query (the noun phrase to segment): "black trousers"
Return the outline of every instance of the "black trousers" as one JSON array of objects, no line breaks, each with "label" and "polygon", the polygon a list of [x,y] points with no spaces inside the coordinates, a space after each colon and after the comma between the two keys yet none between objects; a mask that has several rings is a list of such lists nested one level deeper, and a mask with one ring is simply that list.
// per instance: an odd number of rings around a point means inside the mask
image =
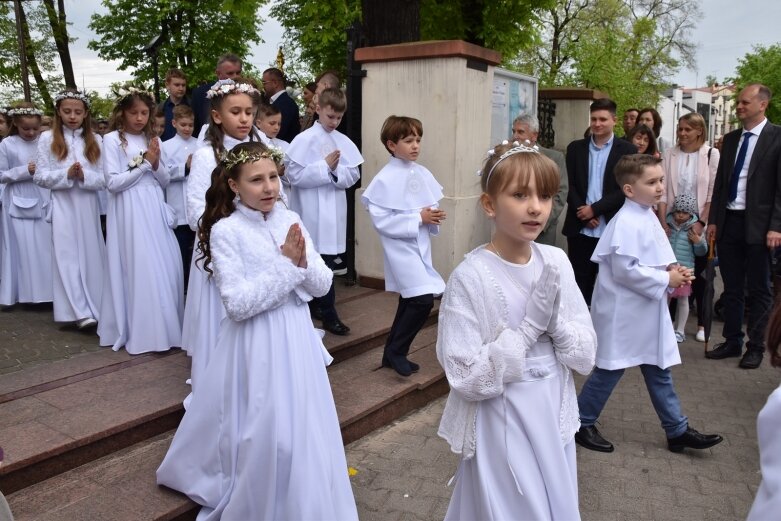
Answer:
[{"label": "black trousers", "polygon": [[573,268],[576,282],[587,304],[591,306],[591,299],[597,276],[598,270],[598,265],[590,260],[593,253],[599,240],[598,238],[589,237],[582,234],[567,237],[568,247],[568,256]]},{"label": "black trousers", "polygon": [[432,294],[426,294],[407,298],[399,297],[399,302],[395,316],[384,350],[384,356],[390,360],[406,360],[412,342],[426,321],[433,306],[434,298]]},{"label": "black trousers", "polygon": [[747,289],[749,311],[747,330],[749,339],[747,345],[748,350],[764,351],[765,332],[773,300],[772,295],[770,275],[771,259],[770,251],[765,244],[746,244],[745,239],[745,212],[727,210],[726,216],[720,238],[717,243],[720,271],[724,284],[723,302],[724,306],[724,320],[723,335],[728,343],[742,348],[744,335],[743,326],[745,295]]},{"label": "black trousers", "polygon": [[[339,317],[335,307],[335,290],[334,283],[333,280],[329,290],[323,297],[314,297],[312,301],[309,304],[310,310],[313,308],[318,309],[323,322],[328,323],[333,323],[339,320]],[[321,255],[327,265],[334,255]]]},{"label": "black trousers", "polygon": [[180,249],[183,265],[185,291],[187,288],[189,277],[189,273],[193,252],[195,236],[195,232],[187,225],[180,225],[173,230]]}]

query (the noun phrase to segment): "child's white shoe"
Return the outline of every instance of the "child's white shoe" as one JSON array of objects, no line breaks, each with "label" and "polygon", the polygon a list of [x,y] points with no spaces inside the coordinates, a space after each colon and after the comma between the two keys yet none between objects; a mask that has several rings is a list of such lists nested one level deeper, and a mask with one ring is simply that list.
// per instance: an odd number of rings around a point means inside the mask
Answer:
[{"label": "child's white shoe", "polygon": [[696,335],[696,340],[699,342],[705,342],[706,339],[705,338],[704,330],[703,329],[699,329]]},{"label": "child's white shoe", "polygon": [[675,334],[677,342],[680,343],[684,342],[685,338],[685,337],[684,333],[676,331]]}]

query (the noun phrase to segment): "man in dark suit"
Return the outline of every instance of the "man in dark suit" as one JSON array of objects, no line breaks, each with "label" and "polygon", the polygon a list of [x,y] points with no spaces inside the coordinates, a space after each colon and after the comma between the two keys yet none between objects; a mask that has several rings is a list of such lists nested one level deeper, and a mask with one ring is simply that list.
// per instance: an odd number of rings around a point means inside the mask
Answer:
[{"label": "man in dark suit", "polygon": [[566,167],[569,180],[568,207],[562,232],[567,237],[569,258],[572,264],[577,283],[586,301],[590,305],[598,268],[590,259],[600,237],[608,222],[622,206],[625,198],[614,176],[614,168],[620,158],[638,151],[630,142],[614,138],[613,130],[616,124],[616,103],[607,98],[594,100],[590,107],[590,138],[572,141],[567,148]]},{"label": "man in dark suit", "polygon": [[707,233],[709,239],[716,239],[720,270],[724,284],[724,320],[723,335],[726,341],[705,354],[708,359],[719,359],[741,356],[743,345],[744,289],[748,290],[749,313],[747,326],[748,338],[747,349],[739,364],[740,368],[753,369],[759,367],[763,358],[765,332],[772,303],[770,268],[772,250],[781,246],[781,186],[777,181],[781,173],[781,127],[767,121],[765,113],[771,98],[771,91],[762,84],[750,84],[739,92],[736,113],[743,127],[724,136],[721,156],[714,185]]},{"label": "man in dark suit", "polygon": [[281,70],[274,68],[269,68],[263,72],[262,78],[263,88],[269,103],[280,111],[282,118],[280,130],[276,137],[290,143],[293,139],[300,131],[300,125],[299,110],[297,104],[287,93],[285,89],[286,85],[284,75]]},{"label": "man in dark suit", "polygon": [[[195,116],[194,136],[198,136],[202,126],[209,122],[210,106],[210,102],[206,96],[209,89],[215,82],[201,84],[192,91],[190,104]],[[218,80],[231,79],[241,75],[242,69],[242,64],[241,60],[237,55],[230,53],[225,53],[218,59],[215,71]]]},{"label": "man in dark suit", "polygon": [[531,145],[536,145],[541,153],[556,163],[560,176],[559,191],[553,198],[552,209],[545,228],[535,241],[539,243],[556,246],[557,225],[559,217],[566,203],[568,190],[568,181],[566,165],[564,155],[559,151],[542,147],[537,142],[539,131],[539,121],[536,116],[529,114],[521,114],[514,119],[512,126],[512,139],[521,143],[528,140]]}]

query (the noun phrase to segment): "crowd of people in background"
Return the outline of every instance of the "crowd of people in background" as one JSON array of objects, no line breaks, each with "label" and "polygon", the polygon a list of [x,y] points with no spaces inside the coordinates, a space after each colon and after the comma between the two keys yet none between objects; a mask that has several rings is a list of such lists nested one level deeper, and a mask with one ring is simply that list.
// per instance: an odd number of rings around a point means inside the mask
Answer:
[{"label": "crowd of people in background", "polygon": [[[332,360],[311,320],[337,336],[351,333],[337,312],[333,278],[346,273],[347,191],[361,179],[362,152],[338,129],[348,105],[337,74],[328,70],[303,87],[304,114],[288,92],[284,72],[266,68],[260,82],[242,76],[242,61],[229,53],[216,60],[215,80],[188,91],[188,78],[179,68],[166,71],[164,101],[133,85],[121,86],[109,121],[92,119],[87,94],[71,88],[57,94],[50,122],[31,103],[19,103],[0,114],[0,305],[53,302],[54,320],[97,331],[100,344],[135,354],[181,347],[192,357],[192,392],[185,401],[186,415],[158,472],[158,482],[184,492],[204,507],[199,518],[357,518],[334,404],[325,368]],[[697,341],[705,341],[702,273],[709,248],[717,247],[724,285],[725,341],[706,353],[709,359],[740,357],[739,367],[753,370],[762,363],[770,304],[770,254],[781,245],[781,186],[776,185],[781,161],[781,128],[767,121],[765,113],[771,94],[765,86],[751,83],[738,93],[737,114],[743,128],[724,136],[722,147],[709,147],[705,120],[696,112],[678,118],[675,146],[661,139],[662,118],[654,108],[628,109],[623,113],[623,137],[616,136],[617,105],[607,97],[591,103],[588,135],[567,145],[566,154],[537,145],[538,118],[522,114],[513,121],[510,141],[493,147],[481,171],[480,209],[493,226],[490,242],[469,253],[446,284],[433,267],[430,245],[448,215],[438,206],[444,195],[435,174],[418,164],[424,124],[414,117],[389,115],[378,135],[390,158],[360,198],[383,245],[386,288],[401,295],[380,364],[405,378],[421,369],[409,356],[410,344],[442,294],[437,354],[452,389],[439,432],[462,457],[447,519],[479,519],[485,516],[578,519],[575,445],[606,453],[615,449],[595,427],[604,406],[627,368],[639,366],[671,451],[709,448],[723,441],[719,434],[702,434],[690,426],[674,387],[670,367],[681,362],[677,344],[684,341],[690,306],[697,307]],[[561,213],[567,253],[555,247]],[[591,375],[576,395],[572,371]],[[743,323],[746,298],[749,310],[745,353]]]}]

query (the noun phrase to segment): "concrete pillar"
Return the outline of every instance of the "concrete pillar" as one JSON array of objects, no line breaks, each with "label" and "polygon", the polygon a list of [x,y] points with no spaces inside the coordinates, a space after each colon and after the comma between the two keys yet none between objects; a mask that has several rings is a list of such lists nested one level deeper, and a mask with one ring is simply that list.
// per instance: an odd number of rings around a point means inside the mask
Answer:
[{"label": "concrete pillar", "polygon": [[444,188],[445,196],[440,205],[449,214],[438,237],[433,238],[433,264],[446,281],[465,253],[489,239],[489,223],[477,206],[481,192],[477,173],[490,146],[493,69],[502,59],[499,53],[461,41],[432,41],[356,49],[355,58],[366,72],[362,85],[363,108],[362,121],[362,140],[365,162],[362,168],[362,188],[356,192],[356,268],[361,285],[381,287],[384,279],[382,250],[378,235],[372,226],[368,213],[360,202],[360,197],[375,175],[387,162],[389,156],[380,139],[381,125],[389,115],[416,117],[423,123],[422,147],[418,162],[428,168]]}]

